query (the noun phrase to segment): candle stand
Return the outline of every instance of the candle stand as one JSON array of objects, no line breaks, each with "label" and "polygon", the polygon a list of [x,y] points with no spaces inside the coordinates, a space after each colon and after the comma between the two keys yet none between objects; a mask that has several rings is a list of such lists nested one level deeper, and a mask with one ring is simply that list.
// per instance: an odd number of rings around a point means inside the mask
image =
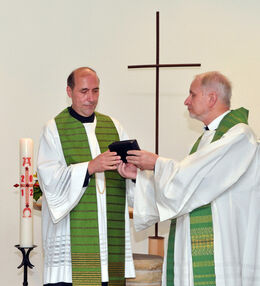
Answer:
[{"label": "candle stand", "polygon": [[31,247],[20,247],[20,245],[15,245],[15,247],[19,249],[22,253],[23,255],[23,259],[20,265],[17,267],[18,269],[24,266],[24,277],[23,286],[27,286],[28,284],[27,277],[28,267],[32,269],[35,266],[30,262],[29,258],[30,252],[36,247],[38,246],[34,245]]}]

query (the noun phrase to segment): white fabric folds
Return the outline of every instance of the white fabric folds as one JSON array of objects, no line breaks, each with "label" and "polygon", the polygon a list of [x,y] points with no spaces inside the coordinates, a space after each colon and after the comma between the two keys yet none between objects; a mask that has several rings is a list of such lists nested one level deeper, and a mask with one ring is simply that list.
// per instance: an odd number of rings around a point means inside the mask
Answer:
[{"label": "white fabric folds", "polygon": [[[216,282],[217,286],[255,286],[260,285],[260,148],[252,131],[247,125],[241,123],[233,127],[219,140],[207,145],[200,146],[198,151],[178,162],[173,160],[159,157],[156,163],[155,172],[147,171],[139,171],[137,175],[134,205],[134,221],[136,230],[142,230],[159,221],[177,218],[174,262],[175,286],[193,286],[192,261],[191,252],[189,212],[205,204],[212,203],[212,211],[214,235],[214,243]],[[166,285],[164,275],[163,285]]]}]

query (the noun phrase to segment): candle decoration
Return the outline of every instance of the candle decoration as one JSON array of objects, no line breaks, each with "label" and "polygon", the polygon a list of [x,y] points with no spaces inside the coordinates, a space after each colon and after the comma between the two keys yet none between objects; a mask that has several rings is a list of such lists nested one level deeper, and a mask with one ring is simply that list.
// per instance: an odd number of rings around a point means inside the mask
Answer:
[{"label": "candle decoration", "polygon": [[20,141],[20,247],[33,247],[33,143],[32,139],[28,138],[21,138]]}]

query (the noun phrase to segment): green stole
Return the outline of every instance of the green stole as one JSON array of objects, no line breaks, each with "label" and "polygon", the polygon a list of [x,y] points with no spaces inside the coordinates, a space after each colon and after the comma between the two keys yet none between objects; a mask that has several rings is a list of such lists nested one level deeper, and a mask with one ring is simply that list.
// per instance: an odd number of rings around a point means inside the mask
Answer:
[{"label": "green stole", "polygon": [[[96,186],[95,177],[93,176],[90,181],[86,190],[76,207],[70,213],[71,252],[72,264],[72,280],[74,286],[81,285],[101,285],[101,271],[97,205]],[[124,285],[125,247],[125,180],[115,171],[105,171],[106,187],[106,192],[102,195],[106,195],[107,215],[108,258],[109,286]],[[64,109],[55,119],[59,134],[63,151],[67,166],[73,164],[92,160],[88,139],[85,129],[82,123],[70,115],[68,109]],[[118,134],[113,122],[108,116],[95,112],[97,123],[95,132],[100,148],[101,152],[107,151],[109,143],[120,140]]]},{"label": "green stole", "polygon": [[[215,286],[216,284],[215,280],[214,251],[214,239],[212,218],[211,203],[193,210],[190,214],[190,230],[191,240],[192,258],[193,268],[194,286]],[[219,125],[212,140],[212,142],[219,140],[229,129],[239,123],[243,123],[248,124],[248,109],[240,108],[236,110],[233,110],[224,116]],[[174,286],[174,249],[176,225],[176,218],[171,221],[170,232],[168,241],[167,264],[167,286]],[[191,154],[197,151],[202,135],[201,135],[195,143],[190,153]]]}]

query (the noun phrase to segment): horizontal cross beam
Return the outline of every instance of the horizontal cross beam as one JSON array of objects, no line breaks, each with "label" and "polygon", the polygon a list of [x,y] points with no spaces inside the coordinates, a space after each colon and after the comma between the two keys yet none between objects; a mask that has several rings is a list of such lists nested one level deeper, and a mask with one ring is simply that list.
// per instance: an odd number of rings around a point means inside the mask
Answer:
[{"label": "horizontal cross beam", "polygon": [[164,67],[199,67],[202,65],[199,63],[194,63],[190,64],[156,64],[140,65],[129,65],[128,67],[129,69],[138,68],[147,68]]}]

